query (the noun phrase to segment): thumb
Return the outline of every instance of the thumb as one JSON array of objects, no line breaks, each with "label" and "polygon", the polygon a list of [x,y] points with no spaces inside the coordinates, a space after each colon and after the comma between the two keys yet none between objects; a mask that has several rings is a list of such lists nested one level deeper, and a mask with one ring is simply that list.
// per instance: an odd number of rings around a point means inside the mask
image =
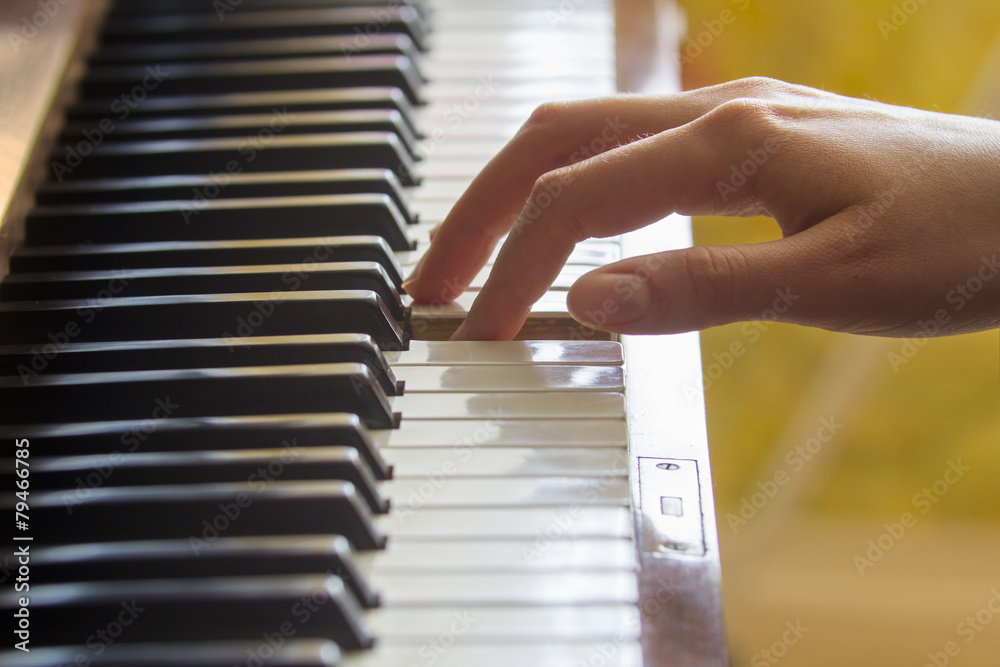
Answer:
[{"label": "thumb", "polygon": [[836,291],[818,267],[830,261],[817,261],[814,243],[805,238],[808,231],[774,242],[736,246],[703,246],[639,256],[613,263],[582,276],[571,288],[567,301],[570,312],[582,324],[618,333],[633,334],[664,334],[697,330],[738,321],[765,320],[804,323],[817,315],[804,305],[824,293]]}]

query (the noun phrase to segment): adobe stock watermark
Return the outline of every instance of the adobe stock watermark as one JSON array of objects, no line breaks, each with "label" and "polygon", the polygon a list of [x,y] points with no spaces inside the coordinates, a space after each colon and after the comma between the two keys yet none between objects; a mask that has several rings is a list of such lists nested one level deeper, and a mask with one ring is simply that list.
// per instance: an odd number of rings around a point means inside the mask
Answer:
[{"label": "adobe stock watermark", "polygon": [[[136,599],[121,601],[119,605],[121,609],[114,618],[102,627],[98,628],[86,638],[85,645],[89,651],[79,651],[70,664],[77,665],[88,665],[92,663],[93,659],[100,656],[124,634],[127,628],[133,625],[139,617],[146,609],[138,605]],[[29,653],[27,629],[15,629],[14,634],[24,638],[21,642],[14,644],[15,648]],[[22,618],[27,619],[28,609],[25,605],[19,609],[23,614]],[[17,620],[21,613],[15,613],[14,616]],[[19,620],[14,623],[19,624]]]},{"label": "adobe stock watermark", "polygon": [[418,140],[414,152],[417,159],[425,159],[435,154],[438,148],[449,140],[451,133],[457,130],[480,109],[481,105],[487,101],[503,86],[495,80],[496,74],[481,75],[477,78],[475,88],[461,99],[453,103],[443,112],[441,118],[448,127],[435,127],[429,130],[426,136]]},{"label": "adobe stock watermark", "polygon": [[751,659],[751,667],[766,667],[775,665],[788,654],[791,648],[797,645],[810,629],[804,626],[799,618],[794,623],[790,621],[785,622],[785,628],[780,637],[769,646],[755,654]]},{"label": "adobe stock watermark", "polygon": [[522,545],[519,550],[527,563],[537,563],[556,543],[560,539],[567,535],[572,527],[583,512],[585,506],[594,505],[622,480],[628,478],[628,458],[625,450],[617,453],[611,466],[598,477],[589,478],[579,491],[580,501],[554,513],[551,521],[542,529],[537,529],[535,540],[529,545]]},{"label": "adobe stock watermark", "polygon": [[85,326],[91,324],[97,317],[99,313],[124,291],[129,283],[123,272],[118,271],[119,276],[111,278],[106,286],[97,292],[95,296],[85,300],[84,305],[79,307],[74,312],[77,319],[68,319],[61,329],[47,333],[48,342],[31,349],[32,356],[27,365],[20,363],[16,370],[22,382],[26,387],[35,378],[47,370],[51,362],[63,352],[82,332]]},{"label": "adobe stock watermark", "polygon": [[902,174],[905,178],[894,178],[891,186],[879,192],[874,201],[858,209],[858,217],[854,224],[847,229],[846,236],[849,243],[855,243],[891,209],[899,196],[907,188],[907,183],[911,184],[918,183],[929,169],[934,160],[933,156],[930,151],[925,151],[903,166]]},{"label": "adobe stock watermark", "polygon": [[883,524],[884,532],[875,538],[867,540],[866,549],[863,553],[854,555],[852,560],[858,572],[862,576],[879,561],[906,535],[907,531],[916,526],[919,515],[925,515],[948,494],[951,488],[962,480],[972,468],[962,464],[961,459],[949,460],[941,477],[922,489],[911,498],[911,503],[917,513],[908,511],[901,514],[897,521]]},{"label": "adobe stock watermark", "polygon": [[15,54],[19,53],[21,48],[47,26],[63,7],[69,4],[72,0],[39,0],[35,3],[39,9],[29,16],[23,16],[17,30],[7,30],[7,40]]},{"label": "adobe stock watermark", "polygon": [[246,165],[254,161],[258,153],[266,150],[278,134],[282,133],[297,115],[288,112],[287,106],[280,109],[276,107],[272,109],[272,114],[267,125],[260,128],[257,133],[246,137],[237,147],[236,152],[240,159],[232,158],[226,164],[223,171],[209,173],[209,183],[193,189],[193,198],[181,206],[181,214],[186,224],[190,224],[193,217],[197,215],[212,201],[220,197],[234,175],[242,173]]},{"label": "adobe stock watermark", "polygon": [[[562,195],[566,187],[575,181],[574,169],[564,169],[558,178],[545,178],[542,182],[544,187],[542,192],[533,192],[522,210],[518,222],[511,231],[511,235],[522,233],[525,226],[534,222]],[[621,121],[620,116],[605,118],[601,132],[587,143],[581,145],[568,157],[568,164],[572,165],[623,145],[621,139],[630,125]]]},{"label": "adobe stock watermark", "polygon": [[171,74],[162,69],[160,64],[145,67],[146,74],[132,89],[122,94],[109,105],[110,115],[102,118],[93,129],[84,129],[81,133],[81,138],[76,144],[64,146],[64,158],[60,161],[53,161],[50,166],[52,174],[60,183],[78,167],[83,163],[84,159],[90,155],[104,142],[106,137],[114,133],[117,128],[116,121],[123,121]]},{"label": "adobe stock watermark", "polygon": [[381,34],[392,21],[395,16],[394,11],[399,9],[402,4],[401,0],[387,0],[384,7],[373,7],[372,17],[362,26],[354,25],[351,43],[341,47],[341,55],[349,61],[353,57],[369,46],[373,38]]},{"label": "adobe stock watermark", "polygon": [[776,142],[771,137],[764,141],[762,146],[755,149],[747,149],[746,154],[749,159],[731,165],[727,180],[717,180],[716,188],[724,202],[746,184],[751,177],[777,152]]},{"label": "adobe stock watermark", "polygon": [[689,35],[674,57],[683,65],[690,65],[714,45],[717,39],[721,37],[726,28],[736,22],[739,16],[738,12],[743,12],[751,5],[750,0],[729,0],[730,4],[735,5],[737,12],[729,8],[722,9],[716,18],[702,20],[702,29],[697,32],[698,26],[688,29]]},{"label": "adobe stock watermark", "polygon": [[[968,615],[956,625],[955,634],[967,645],[972,643],[1000,614],[1000,589],[993,588],[989,591],[990,596],[982,607],[973,614]],[[946,642],[940,651],[927,652],[927,660],[921,667],[947,667],[953,659],[959,656],[962,650],[962,646],[956,639]]]},{"label": "adobe stock watermark", "polygon": [[588,2],[588,0],[562,0],[554,10],[551,9],[546,11],[545,17],[548,24],[549,28],[553,28],[569,19],[578,9]]},{"label": "adobe stock watermark", "polygon": [[[92,495],[93,491],[101,487],[110,478],[117,467],[125,458],[122,450],[112,450],[105,459],[106,463],[94,467],[83,477],[78,476],[75,480],[76,485],[75,489],[63,491],[60,495],[63,505],[69,514],[73,514],[74,507]],[[163,421],[173,416],[181,406],[172,402],[169,396],[155,399],[153,409],[149,418],[141,421],[122,433],[120,441],[128,453],[135,452],[159,427]]]},{"label": "adobe stock watermark", "polygon": [[712,352],[712,361],[704,361],[700,387],[686,382],[683,388],[684,395],[692,405],[702,403],[706,392],[738,362],[763,335],[779,320],[779,316],[787,312],[801,297],[791,291],[791,288],[775,289],[775,298],[771,306],[760,313],[757,319],[743,323],[739,329],[741,340],[733,340],[723,352]]},{"label": "adobe stock watermark", "polygon": [[893,371],[898,373],[900,368],[910,362],[927,343],[929,338],[936,336],[952,319],[952,313],[960,313],[1000,272],[1000,264],[995,253],[992,257],[981,256],[978,269],[964,281],[956,284],[945,296],[945,301],[951,308],[938,308],[930,319],[917,321],[922,332],[913,337],[903,339],[897,351],[887,352],[886,359]]},{"label": "adobe stock watermark", "polygon": [[430,502],[452,477],[459,473],[459,463],[466,463],[472,459],[482,445],[494,439],[501,430],[507,419],[500,408],[488,410],[489,417],[486,421],[478,425],[468,434],[452,444],[451,456],[435,469],[425,473],[425,479],[411,489],[405,500],[394,502],[393,519],[400,524],[405,524],[408,519]]},{"label": "adobe stock watermark", "polygon": [[787,468],[778,468],[768,479],[758,480],[756,484],[757,490],[741,499],[738,513],[727,513],[726,518],[727,525],[735,535],[752,520],[780,493],[781,489],[789,483],[793,475],[799,472],[822,451],[825,446],[843,429],[843,425],[837,422],[834,416],[822,418],[815,435],[788,451],[784,458]]},{"label": "adobe stock watermark", "polygon": [[892,10],[888,19],[882,18],[877,21],[876,25],[880,32],[884,41],[888,42],[891,35],[899,30],[908,23],[911,18],[927,3],[927,0],[903,0],[901,3],[892,3]]},{"label": "adobe stock watermark", "polygon": [[[255,647],[245,649],[246,658],[242,664],[248,667],[265,667],[278,650],[295,637],[298,633],[325,605],[331,601],[331,596],[326,587],[320,586],[310,591],[293,603],[289,610],[289,620],[282,621],[272,632],[263,632],[260,636],[262,641]],[[325,574],[329,576],[340,576],[339,571],[336,575],[328,569]],[[238,663],[232,667],[239,667]]]},{"label": "adobe stock watermark", "polygon": [[251,492],[238,492],[231,502],[218,503],[218,513],[211,517],[202,520],[200,536],[192,534],[188,539],[188,544],[196,556],[215,542],[237,521],[246,509],[252,505],[257,495],[265,491],[273,482],[278,481],[285,470],[285,466],[297,460],[301,455],[297,443],[297,439],[293,438],[290,442],[285,439],[282,443],[283,449],[281,453],[249,475],[247,481],[251,486]]},{"label": "adobe stock watermark", "polygon": [[447,627],[443,628],[436,636],[428,639],[416,649],[420,662],[411,662],[408,667],[431,667],[439,662],[444,655],[456,644],[461,637],[468,633],[478,619],[467,608],[453,613]]}]

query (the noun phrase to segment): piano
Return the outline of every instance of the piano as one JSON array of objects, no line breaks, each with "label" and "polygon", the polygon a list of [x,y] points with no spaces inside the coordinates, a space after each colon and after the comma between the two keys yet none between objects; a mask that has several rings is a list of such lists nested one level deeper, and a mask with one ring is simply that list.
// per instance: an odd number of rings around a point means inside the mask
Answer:
[{"label": "piano", "polygon": [[0,58],[2,272],[0,294],[0,429],[4,443],[2,502],[13,536],[2,552],[0,603],[9,629],[0,662],[11,667],[73,665],[431,667],[728,665],[697,335],[612,339],[574,323],[565,311],[565,290],[578,274],[620,257],[690,244],[690,224],[680,217],[623,238],[583,242],[515,342],[448,343],[477,287],[451,304],[413,304],[400,285],[454,199],[539,102],[626,92],[663,92],[678,89],[675,53],[681,19],[669,1],[487,0],[15,0],[0,10],[6,51]]}]

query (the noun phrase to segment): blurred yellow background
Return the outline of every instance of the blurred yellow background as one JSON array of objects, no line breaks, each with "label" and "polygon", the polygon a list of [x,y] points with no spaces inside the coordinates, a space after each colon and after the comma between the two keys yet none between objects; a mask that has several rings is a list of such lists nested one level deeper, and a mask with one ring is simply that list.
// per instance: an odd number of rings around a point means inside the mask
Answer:
[{"label": "blurred yellow background", "polygon": [[[996,332],[934,340],[908,348],[905,341],[861,338],[783,325],[735,325],[708,330],[702,336],[708,422],[723,560],[724,596],[734,665],[827,665],[1000,666],[1000,611],[1000,571],[1000,340]],[[992,79],[996,100],[1000,89],[1000,2],[973,0],[679,0],[687,14],[689,37],[702,43],[687,52],[684,82],[686,89],[751,75],[767,75],[848,95],[925,108],[1000,118],[1000,109],[983,94],[982,81]],[[696,219],[695,240],[698,244],[751,243],[780,237],[773,220]],[[738,341],[746,353],[728,360],[725,352]],[[914,516],[910,526],[899,523],[906,512]],[[723,10],[731,20],[719,30]]]}]

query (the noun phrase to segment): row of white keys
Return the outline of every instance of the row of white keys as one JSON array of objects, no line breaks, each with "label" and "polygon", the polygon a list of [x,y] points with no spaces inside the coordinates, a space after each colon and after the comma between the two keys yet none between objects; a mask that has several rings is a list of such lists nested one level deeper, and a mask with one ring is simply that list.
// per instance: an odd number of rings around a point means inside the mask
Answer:
[{"label": "row of white keys", "polygon": [[[386,550],[358,554],[358,564],[383,596],[383,606],[366,614],[367,625],[380,640],[374,650],[346,657],[348,667],[433,664],[446,667],[573,666],[600,659],[604,665],[640,666],[635,554],[628,494],[621,349],[616,343],[438,343],[413,340],[408,351],[386,353],[396,377],[406,383],[404,395],[391,399],[403,416],[399,429],[372,434],[395,473],[381,488],[392,499],[390,513],[375,520],[390,538]],[[426,246],[428,233],[493,154],[513,135],[533,108],[562,89],[563,97],[589,96],[612,90],[612,44],[582,7],[573,30],[550,31],[537,2],[494,3],[436,0],[431,50],[426,59],[428,105],[418,111],[428,157],[419,165],[425,180],[412,199],[423,223],[413,229],[419,251],[396,255],[407,273]],[[581,248],[574,264],[591,267],[619,257],[614,241]],[[607,74],[608,91],[584,90],[580,82],[593,73]],[[489,76],[496,89],[481,99],[474,94]],[[603,43],[609,53],[602,66],[598,47]],[[564,294],[553,309],[565,314]]]},{"label": "row of white keys", "polygon": [[[424,182],[413,190],[412,200],[422,222],[412,230],[419,250],[398,256],[404,272],[409,273],[427,245],[428,230],[441,221],[477,173],[517,131],[533,109],[544,101],[602,96],[615,93],[614,46],[610,7],[605,3],[567,6],[547,2],[509,5],[444,0],[434,4],[434,26],[424,67],[430,81],[424,93],[429,103],[418,111],[418,124],[426,135],[421,144],[425,158],[417,165]],[[544,331],[551,321],[557,336],[577,329],[567,312],[566,291],[581,275],[621,257],[617,239],[583,242],[545,295],[532,308],[532,321],[540,323],[530,331]],[[488,277],[492,259],[461,296],[448,305],[415,305],[413,315],[416,335],[439,336],[461,321]],[[450,323],[439,328],[423,325],[424,320]],[[586,337],[599,337],[589,330]],[[442,301],[454,296],[442,294]]]}]

